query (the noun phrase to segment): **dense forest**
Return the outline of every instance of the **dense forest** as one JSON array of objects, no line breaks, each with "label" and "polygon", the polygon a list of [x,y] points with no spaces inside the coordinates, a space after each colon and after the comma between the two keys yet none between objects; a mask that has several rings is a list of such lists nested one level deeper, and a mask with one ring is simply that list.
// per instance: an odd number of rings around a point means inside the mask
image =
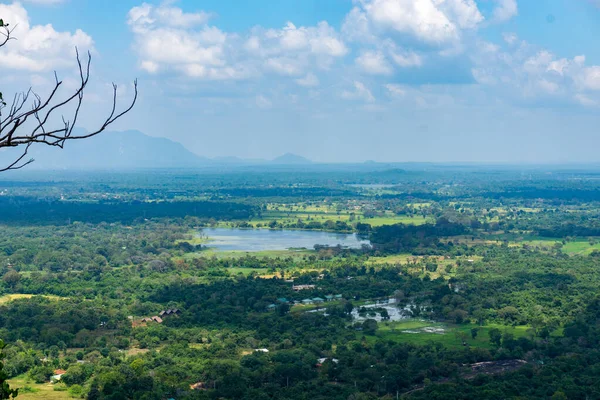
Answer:
[{"label": "dense forest", "polygon": [[[528,171],[526,176],[512,169],[410,169],[333,168],[329,171],[315,167],[312,171],[245,170],[203,174],[161,171],[144,178],[133,173],[37,178],[29,173],[0,181],[0,336],[4,344],[0,378],[23,398],[154,399],[494,399],[503,398],[600,399],[600,365],[600,232],[598,204],[600,193],[594,171]],[[358,237],[364,245],[346,248],[315,242],[312,248],[250,248],[236,251],[220,249],[207,228],[265,230],[278,234],[330,232],[331,237]]]}]

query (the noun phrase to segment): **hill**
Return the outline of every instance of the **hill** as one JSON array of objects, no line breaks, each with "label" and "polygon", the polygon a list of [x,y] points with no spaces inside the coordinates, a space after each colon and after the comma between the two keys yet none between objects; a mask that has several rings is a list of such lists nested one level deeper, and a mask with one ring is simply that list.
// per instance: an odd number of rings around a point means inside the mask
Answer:
[{"label": "hill", "polygon": [[181,144],[165,138],[153,137],[144,134],[138,131],[125,131],[123,132],[106,132],[86,140],[68,142],[63,149],[42,146],[34,147],[30,150],[30,154],[36,161],[31,165],[31,169],[121,169],[154,168],[189,168],[209,165],[213,162],[207,158],[201,157],[189,151]]},{"label": "hill", "polygon": [[287,165],[312,164],[312,161],[304,157],[295,154],[289,153],[285,154],[276,158],[271,161],[272,164]]}]

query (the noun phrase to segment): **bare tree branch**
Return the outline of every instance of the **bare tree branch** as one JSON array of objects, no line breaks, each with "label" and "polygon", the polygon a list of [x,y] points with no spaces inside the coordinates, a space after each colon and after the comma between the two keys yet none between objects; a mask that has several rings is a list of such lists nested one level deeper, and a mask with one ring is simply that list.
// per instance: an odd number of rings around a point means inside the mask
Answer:
[{"label": "bare tree branch", "polygon": [[[10,107],[3,101],[0,92],[0,149],[24,146],[24,150],[18,158],[8,166],[0,169],[0,172],[22,168],[31,163],[33,159],[24,161],[30,146],[35,143],[40,143],[50,146],[63,148],[66,141],[90,138],[100,133],[127,113],[134,107],[138,96],[138,85],[136,79],[133,84],[134,94],[132,101],[121,111],[117,113],[118,87],[113,82],[112,108],[109,115],[98,129],[90,133],[79,135],[73,133],[82,105],[84,97],[84,91],[88,84],[90,75],[91,53],[87,52],[87,61],[83,62],[76,47],[76,57],[79,74],[79,83],[77,88],[71,95],[59,100],[59,90],[63,84],[55,72],[55,85],[45,100],[30,88],[25,92],[15,94]],[[0,47],[4,46],[11,38],[12,31],[0,19]],[[60,112],[67,106],[75,106],[69,119],[60,114],[61,123],[54,122]],[[33,126],[23,126],[29,121],[33,121]]]}]

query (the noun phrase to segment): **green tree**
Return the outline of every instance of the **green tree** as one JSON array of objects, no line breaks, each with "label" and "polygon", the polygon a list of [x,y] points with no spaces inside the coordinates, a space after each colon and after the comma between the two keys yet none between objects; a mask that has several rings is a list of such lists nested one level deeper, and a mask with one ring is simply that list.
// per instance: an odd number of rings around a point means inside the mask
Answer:
[{"label": "green tree", "polygon": [[489,330],[488,335],[489,335],[490,341],[498,346],[500,346],[502,337],[502,335],[501,331],[497,328],[493,328]]},{"label": "green tree", "polygon": [[[8,375],[4,371],[3,367],[5,367],[2,360],[6,357],[2,351],[5,347],[4,341],[0,340],[0,400],[15,398],[18,394],[18,390],[10,388],[8,382],[7,383]],[[2,20],[0,18],[0,27],[1,25]]]}]

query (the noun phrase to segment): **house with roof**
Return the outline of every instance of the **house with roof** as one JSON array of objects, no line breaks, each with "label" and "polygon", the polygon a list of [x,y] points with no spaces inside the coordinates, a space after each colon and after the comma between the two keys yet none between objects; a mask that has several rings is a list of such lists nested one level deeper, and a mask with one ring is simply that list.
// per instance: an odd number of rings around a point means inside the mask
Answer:
[{"label": "house with roof", "polygon": [[60,369],[58,369],[53,371],[53,375],[51,377],[51,382],[57,382],[61,380],[63,375],[66,373],[66,370]]},{"label": "house with roof", "polygon": [[305,284],[303,285],[293,285],[292,288],[295,291],[307,290],[311,290],[316,288],[316,285],[312,284]]},{"label": "house with roof", "polygon": [[321,303],[325,302],[324,298],[316,297],[312,299],[313,303]]},{"label": "house with roof", "polygon": [[313,299],[304,299],[303,301],[302,299],[302,304],[306,305],[310,305],[314,303]]},{"label": "house with roof", "polygon": [[334,358],[330,358],[324,357],[326,358],[321,358],[317,360],[316,366],[319,367],[320,367],[328,360],[330,360],[332,363],[337,364],[339,363],[339,360]]},{"label": "house with roof", "polygon": [[174,315],[178,315],[182,312],[179,309],[175,308],[174,309],[170,309],[164,310],[159,313],[159,316],[162,317]]}]

